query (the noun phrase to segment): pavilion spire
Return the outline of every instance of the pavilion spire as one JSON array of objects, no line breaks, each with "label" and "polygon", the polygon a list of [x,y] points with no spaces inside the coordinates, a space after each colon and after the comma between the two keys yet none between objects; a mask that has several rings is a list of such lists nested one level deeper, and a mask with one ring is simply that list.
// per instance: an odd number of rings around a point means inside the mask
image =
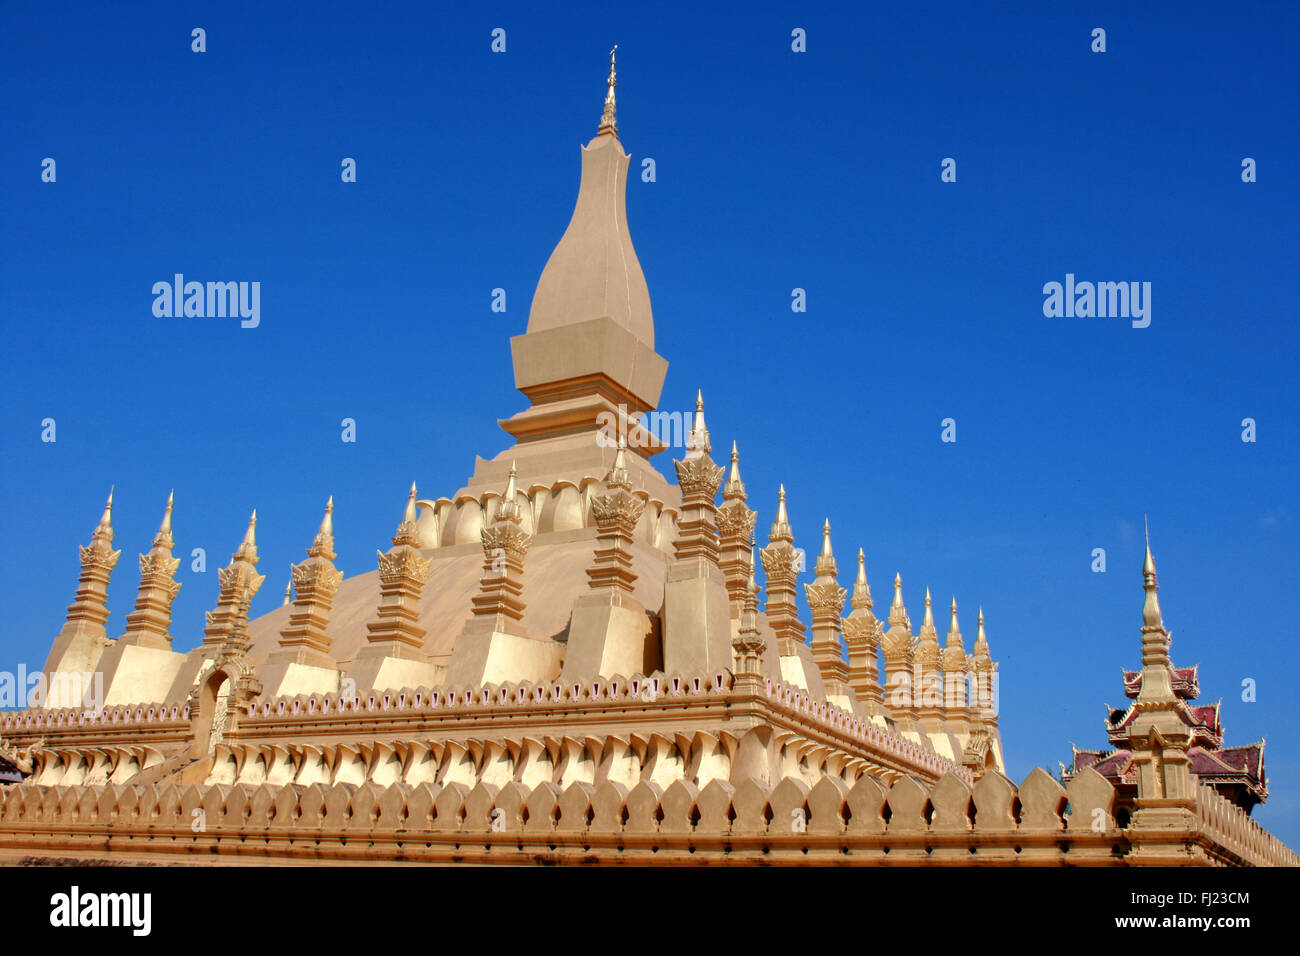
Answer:
[{"label": "pavilion spire", "polygon": [[1143,700],[1173,701],[1176,697],[1172,687],[1172,665],[1170,657],[1170,635],[1164,623],[1157,595],[1158,588],[1155,564],[1150,545],[1149,527],[1146,534],[1146,546],[1143,567],[1143,588],[1145,593],[1141,631],[1143,675],[1139,698]]}]

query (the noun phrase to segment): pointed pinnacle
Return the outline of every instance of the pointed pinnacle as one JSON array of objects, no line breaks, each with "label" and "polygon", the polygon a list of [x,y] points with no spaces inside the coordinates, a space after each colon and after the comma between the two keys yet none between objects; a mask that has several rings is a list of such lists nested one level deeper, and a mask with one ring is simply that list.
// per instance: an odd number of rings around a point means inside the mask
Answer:
[{"label": "pointed pinnacle", "polygon": [[239,547],[233,556],[234,560],[246,560],[254,564],[258,561],[255,531],[257,520],[257,513],[255,508],[251,514],[247,529]]},{"label": "pointed pinnacle", "polygon": [[744,485],[740,475],[738,449],[736,442],[734,440],[730,456],[730,462],[727,476],[723,491],[724,499],[740,498],[742,501],[746,497]]},{"label": "pointed pinnacle", "polygon": [[99,523],[99,527],[111,530],[112,526],[112,517],[113,497],[115,486],[111,486],[107,501]]},{"label": "pointed pinnacle", "polygon": [[1144,515],[1144,524],[1146,547],[1143,568],[1143,575],[1149,575],[1154,579],[1156,571],[1150,545],[1149,526],[1149,522],[1146,515]]},{"label": "pointed pinnacle", "polygon": [[172,529],[172,518],[174,503],[174,490],[169,493],[169,497],[166,504],[163,518],[159,528],[159,534],[166,532],[170,533]]},{"label": "pointed pinnacle", "polygon": [[687,454],[696,456],[711,452],[711,444],[705,420],[703,407],[702,390],[698,391],[692,427],[687,438]]},{"label": "pointed pinnacle", "polygon": [[418,513],[416,505],[417,491],[416,483],[413,481],[408,495],[408,499],[404,510],[403,523],[414,523],[418,517]]},{"label": "pointed pinnacle", "polygon": [[334,508],[332,496],[329,496],[318,532],[318,535],[328,535],[332,536],[333,531],[332,516]]}]

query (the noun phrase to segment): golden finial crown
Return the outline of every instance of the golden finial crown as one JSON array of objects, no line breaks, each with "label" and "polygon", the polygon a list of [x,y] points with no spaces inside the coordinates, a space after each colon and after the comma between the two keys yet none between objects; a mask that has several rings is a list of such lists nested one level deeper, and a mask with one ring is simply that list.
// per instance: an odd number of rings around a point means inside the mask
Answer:
[{"label": "golden finial crown", "polygon": [[616,76],[615,61],[617,44],[610,50],[610,69],[607,81],[607,91],[604,104],[604,110],[598,131],[598,135],[610,134],[617,135],[616,114],[616,100],[615,96]]},{"label": "golden finial crown", "polygon": [[723,497],[727,500],[739,500],[744,501],[748,496],[740,474],[738,458],[738,445],[733,441],[727,477],[723,490]]},{"label": "golden finial crown", "polygon": [[522,514],[517,498],[517,475],[516,462],[512,460],[507,483],[497,515],[496,521],[508,521],[518,524],[522,524]]},{"label": "golden finial crown", "polygon": [[793,542],[793,533],[789,522],[786,504],[786,492],[782,483],[779,488],[777,512],[769,533],[769,542],[783,541]]}]

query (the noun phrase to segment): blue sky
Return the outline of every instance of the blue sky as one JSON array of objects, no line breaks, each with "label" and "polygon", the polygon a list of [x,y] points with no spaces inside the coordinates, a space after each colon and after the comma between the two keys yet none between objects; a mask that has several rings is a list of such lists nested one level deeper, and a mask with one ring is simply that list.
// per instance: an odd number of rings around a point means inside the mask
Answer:
[{"label": "blue sky", "polygon": [[[737,439],[760,529],[770,524],[778,481],[786,484],[797,543],[811,549],[827,515],[846,584],[860,545],[882,615],[897,570],[915,623],[928,585],[942,607],[955,593],[969,648],[980,603],[1001,674],[1002,729],[1013,778],[1104,741],[1103,704],[1121,702],[1120,667],[1138,665],[1143,514],[1148,512],[1176,662],[1201,664],[1203,700],[1222,699],[1230,743],[1266,738],[1272,797],[1257,817],[1293,846],[1300,845],[1300,763],[1296,693],[1297,463],[1294,290],[1297,230],[1295,9],[1289,5],[1075,4],[978,11],[968,4],[846,5],[754,4],[710,14],[691,4],[453,7],[317,4],[290,15],[247,3],[101,5],[10,5],[0,15],[0,209],[0,303],[5,335],[0,420],[7,541],[0,555],[0,669],[41,666],[75,589],[78,556],[114,483],[120,561],[110,591],[112,633],[120,633],[138,581],[133,555],[147,549],[169,489],[175,488],[177,552],[207,548],[208,573],[181,570],[174,631],[180,650],[196,645],[224,563],[256,506],[266,584],[252,612],[273,609],[333,493],[340,568],[365,573],[397,523],[410,480],[431,496],[450,493],[510,440],[495,424],[526,404],[513,387],[508,338],[523,331],[534,286],[577,196],[579,147],[597,129],[610,44],[619,43],[619,127],[634,168],[654,157],[658,180],[628,184],[629,221],[654,304],[658,351],[671,362],[661,407],[686,410],[702,387],[716,450]],[[194,279],[261,281],[261,324],[154,317],[150,287],[179,271]],[[1152,325],[1142,330],[1119,318],[1044,318],[1042,286],[1071,272],[1081,280],[1152,282]],[[341,418],[357,419],[358,443],[339,441]],[[357,159],[357,183],[340,182],[341,158]],[[191,53],[191,28],[206,29],[207,53]],[[939,181],[944,157],[957,160],[957,183]],[[1107,52],[1090,52],[1092,28],[1107,30]],[[1241,182],[1242,158],[1257,160],[1258,182]],[[1092,549],[1107,549],[1107,573],[1091,572]],[[489,50],[494,27],[508,31],[504,55]],[[807,290],[807,313],[790,311],[794,287]],[[495,287],[507,289],[507,312],[489,311]],[[942,419],[956,419],[957,442],[940,442]],[[56,159],[57,182],[41,182],[42,158]],[[807,53],[791,52],[792,29],[807,31]],[[40,441],[45,417],[57,420],[57,443]],[[1257,421],[1257,442],[1240,440],[1245,417]],[[1257,681],[1257,702],[1241,701],[1243,679]]]}]

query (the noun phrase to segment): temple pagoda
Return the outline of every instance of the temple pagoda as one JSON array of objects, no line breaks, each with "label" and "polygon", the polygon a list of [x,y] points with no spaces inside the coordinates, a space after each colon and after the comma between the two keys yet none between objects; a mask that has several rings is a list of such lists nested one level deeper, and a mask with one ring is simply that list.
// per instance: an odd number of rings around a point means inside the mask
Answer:
[{"label": "temple pagoda", "polygon": [[[1178,721],[1189,740],[1186,755],[1189,770],[1201,783],[1210,786],[1247,813],[1267,799],[1268,792],[1264,766],[1264,740],[1240,746],[1226,746],[1220,717],[1221,703],[1193,705],[1200,693],[1198,667],[1180,668],[1167,659],[1159,663],[1160,692],[1168,698],[1168,714]],[[1062,765],[1062,779],[1067,781],[1085,768],[1091,768],[1115,785],[1120,802],[1131,805],[1137,794],[1138,762],[1131,742],[1142,706],[1151,693],[1144,695],[1145,670],[1124,670],[1123,677],[1125,696],[1134,702],[1124,709],[1107,708],[1106,731],[1111,747],[1108,751],[1073,748],[1071,766]],[[1156,571],[1148,536],[1143,572],[1146,595],[1142,633],[1164,642],[1166,649],[1172,638],[1165,629],[1157,594]]]}]

